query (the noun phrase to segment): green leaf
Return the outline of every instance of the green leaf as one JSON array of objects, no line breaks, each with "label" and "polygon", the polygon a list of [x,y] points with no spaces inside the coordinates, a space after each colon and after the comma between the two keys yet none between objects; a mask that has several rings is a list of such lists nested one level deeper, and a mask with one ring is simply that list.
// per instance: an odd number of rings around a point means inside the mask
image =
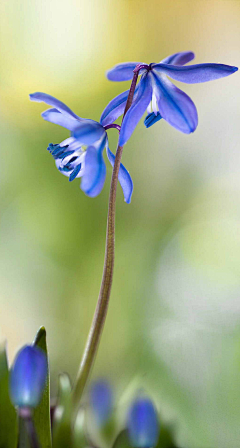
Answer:
[{"label": "green leaf", "polygon": [[174,432],[174,428],[172,428],[165,426],[161,425],[160,435],[158,443],[157,448],[177,448],[177,447],[174,441],[174,435],[173,437]]},{"label": "green leaf", "polygon": [[111,448],[132,448],[132,447],[129,441],[128,434],[126,429],[125,429],[121,431],[116,438],[113,444],[113,447]]},{"label": "green leaf", "polygon": [[16,448],[17,444],[17,415],[15,409],[10,400],[9,393],[9,374],[7,358],[5,347],[0,347],[0,448]]},{"label": "green leaf", "polygon": [[54,415],[53,434],[53,448],[84,448],[89,446],[85,436],[85,409],[80,408],[77,414],[76,419],[73,424],[73,411],[72,390],[72,386],[69,377],[66,373],[59,374],[58,395],[58,400]]},{"label": "green leaf", "polygon": [[[164,426],[161,427],[161,428],[159,440],[156,448],[177,448],[177,446],[175,445],[172,433],[173,430]],[[127,430],[125,429],[120,432],[116,438],[112,448],[132,448],[132,446],[130,443]]]},{"label": "green leaf", "polygon": [[108,419],[104,425],[100,430],[101,435],[103,438],[107,443],[109,446],[109,444],[113,439],[113,438],[116,433],[116,429],[117,423],[115,413],[112,413],[112,414],[109,419]]},{"label": "green leaf", "polygon": [[[41,402],[34,412],[34,418],[33,416],[34,423],[41,447],[42,448],[52,448],[51,433],[50,410],[50,381],[49,368],[48,370],[48,374],[46,383]],[[35,340],[33,344],[37,346],[43,350],[48,357],[47,351],[46,336],[46,331],[44,327],[41,327],[38,332],[36,336]]]},{"label": "green leaf", "polygon": [[53,448],[71,448],[73,443],[72,440],[72,426],[71,422],[72,406],[71,394],[72,388],[70,380],[67,374],[64,373],[59,375],[58,396],[58,400],[54,415],[53,440]]},{"label": "green leaf", "polygon": [[71,408],[71,396],[72,388],[69,376],[65,373],[63,373],[59,375],[58,396],[58,406],[62,406],[65,410],[64,415],[67,419],[70,414]]},{"label": "green leaf", "polygon": [[93,447],[94,445],[93,443],[92,445],[88,439],[87,441],[86,434],[86,413],[84,408],[80,408],[78,411],[75,421],[73,431],[73,448],[80,448]]}]

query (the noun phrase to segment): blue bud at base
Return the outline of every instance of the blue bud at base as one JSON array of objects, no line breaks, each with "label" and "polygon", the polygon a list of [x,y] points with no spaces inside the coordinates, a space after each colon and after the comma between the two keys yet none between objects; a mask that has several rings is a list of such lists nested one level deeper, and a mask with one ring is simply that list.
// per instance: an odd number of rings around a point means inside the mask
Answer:
[{"label": "blue bud at base", "polygon": [[39,404],[44,388],[47,376],[47,372],[48,368],[47,363],[47,359],[45,353],[38,347],[28,345],[30,346],[24,346],[18,353],[10,372],[10,395],[12,403],[17,407],[22,408],[34,408]]},{"label": "blue bud at base", "polygon": [[149,398],[143,397],[138,397],[132,404],[129,411],[127,421],[127,427],[130,441],[131,445],[135,448],[152,448],[156,446],[158,441],[160,428],[159,423],[157,412],[153,403]]}]

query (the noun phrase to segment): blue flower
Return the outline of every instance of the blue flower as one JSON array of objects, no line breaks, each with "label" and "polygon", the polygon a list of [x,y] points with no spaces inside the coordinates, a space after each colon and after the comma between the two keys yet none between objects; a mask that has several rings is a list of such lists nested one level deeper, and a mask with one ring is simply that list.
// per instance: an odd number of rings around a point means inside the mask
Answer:
[{"label": "blue flower", "polygon": [[153,403],[149,398],[140,396],[135,399],[130,408],[127,419],[127,427],[130,441],[132,446],[138,448],[152,448],[156,446],[158,441],[160,429],[158,417],[157,412]]},{"label": "blue flower", "polygon": [[113,407],[113,399],[112,390],[109,384],[106,380],[97,380],[92,386],[90,390],[90,404],[94,415],[97,422],[100,426],[104,425],[111,415]]},{"label": "blue flower", "polygon": [[39,404],[44,388],[47,376],[47,359],[45,353],[40,348],[33,346],[24,346],[18,353],[16,357],[12,368],[10,372],[10,393],[11,399],[14,405],[20,408],[23,407],[34,408]]},{"label": "blue flower", "polygon": [[[47,121],[57,124],[66,128],[71,131],[71,136],[58,145],[49,144],[48,149],[54,158],[58,169],[61,173],[68,177],[70,181],[82,177],[81,188],[88,196],[93,197],[97,196],[101,191],[105,182],[106,172],[106,168],[103,156],[103,151],[106,146],[106,149],[108,158],[112,166],[114,165],[115,155],[110,151],[108,143],[107,132],[103,125],[93,120],[80,118],[68,108],[65,104],[48,94],[38,92],[30,95],[30,100],[38,102],[44,102],[52,107],[42,113],[42,117]],[[118,178],[124,194],[124,198],[127,203],[130,203],[133,188],[133,184],[130,176],[125,167],[121,164]]]},{"label": "blue flower", "polygon": [[[190,84],[204,82],[228,76],[238,70],[236,67],[220,64],[209,63],[183,66],[194,58],[194,53],[190,52],[180,52],[166,58],[159,63],[152,63],[148,65],[143,63],[124,63],[116,66],[107,72],[107,78],[112,81],[122,81],[131,80],[133,76],[133,71],[138,64],[140,71],[141,79],[135,91],[133,104],[126,114],[121,128],[119,144],[124,146],[147,108],[148,114],[145,120],[146,128],[163,118],[171,125],[181,132],[188,134],[192,132],[196,129],[198,122],[198,117],[196,108],[192,100],[181,90],[171,83],[167,76],[175,80]],[[125,91],[110,102],[103,112],[100,121],[104,126],[111,122],[112,123],[123,113],[129,91]]]}]

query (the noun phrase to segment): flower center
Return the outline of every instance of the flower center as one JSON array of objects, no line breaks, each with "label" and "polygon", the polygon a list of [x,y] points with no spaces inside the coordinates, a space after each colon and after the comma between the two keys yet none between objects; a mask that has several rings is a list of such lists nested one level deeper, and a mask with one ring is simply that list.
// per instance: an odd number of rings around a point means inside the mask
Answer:
[{"label": "flower center", "polygon": [[47,149],[51,154],[55,160],[58,170],[64,174],[69,177],[69,181],[74,180],[77,176],[79,177],[80,172],[83,171],[84,166],[84,161],[86,153],[86,146],[79,147],[81,148],[69,150],[69,145],[61,146],[58,144],[54,144],[50,143]]}]

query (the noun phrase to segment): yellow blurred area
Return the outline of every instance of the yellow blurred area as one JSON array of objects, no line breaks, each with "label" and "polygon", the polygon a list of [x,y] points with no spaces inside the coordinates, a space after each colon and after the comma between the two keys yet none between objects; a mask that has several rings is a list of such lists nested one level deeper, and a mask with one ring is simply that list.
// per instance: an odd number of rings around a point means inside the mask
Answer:
[{"label": "yellow blurred area", "polygon": [[[7,339],[10,361],[21,345],[31,341],[40,325],[45,325],[47,329],[52,377],[52,395],[56,389],[57,376],[60,371],[67,371],[75,378],[99,291],[103,264],[107,205],[111,168],[107,161],[107,179],[103,192],[95,199],[87,198],[79,188],[79,179],[71,183],[56,170],[54,162],[46,150],[49,142],[58,143],[69,136],[67,131],[42,120],[40,113],[48,107],[28,101],[28,94],[37,91],[46,92],[62,100],[79,116],[99,120],[102,111],[111,99],[129,87],[129,83],[110,83],[104,73],[116,63],[127,61],[157,62],[172,53],[190,50],[196,53],[196,63],[217,62],[240,66],[240,0],[234,0],[50,0],[0,0],[0,134],[1,138],[0,193],[1,218],[0,225],[0,332],[2,341]],[[240,81],[238,72],[231,77],[204,84],[188,85],[177,83],[196,103],[199,116],[199,126],[193,135],[183,135],[162,120],[147,131],[141,122],[124,150],[123,161],[133,179],[134,191],[131,205],[124,204],[120,188],[117,197],[116,257],[114,282],[109,312],[93,376],[105,375],[113,382],[118,398],[136,382],[152,391],[164,422],[173,425],[177,445],[192,448],[240,448],[240,402],[239,381],[240,359],[240,175],[240,145],[239,140],[240,104]],[[109,135],[111,150],[115,151],[117,140],[116,131],[110,130]]]}]

